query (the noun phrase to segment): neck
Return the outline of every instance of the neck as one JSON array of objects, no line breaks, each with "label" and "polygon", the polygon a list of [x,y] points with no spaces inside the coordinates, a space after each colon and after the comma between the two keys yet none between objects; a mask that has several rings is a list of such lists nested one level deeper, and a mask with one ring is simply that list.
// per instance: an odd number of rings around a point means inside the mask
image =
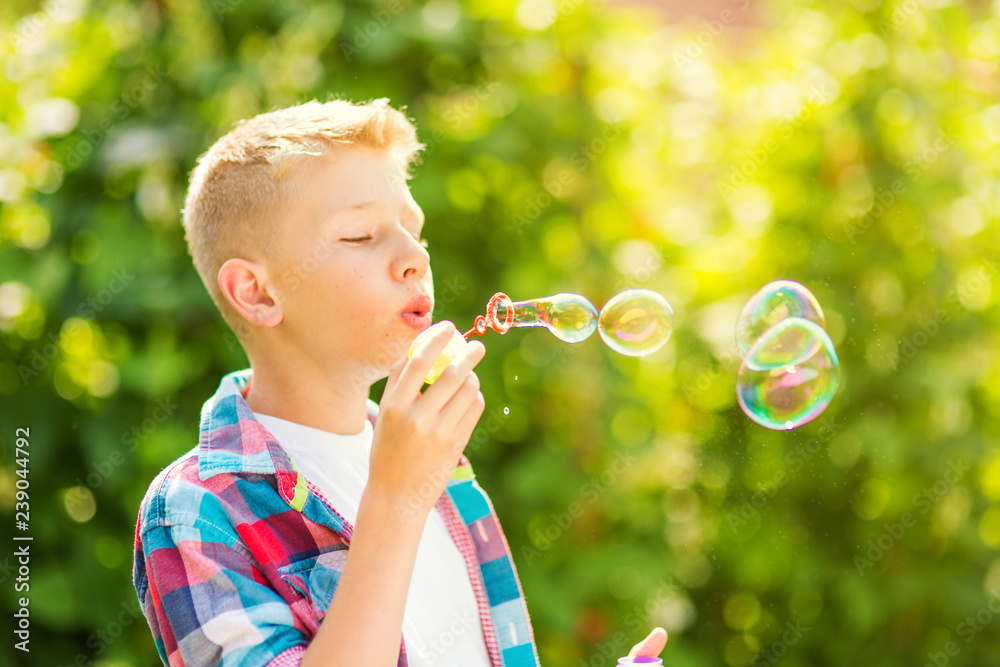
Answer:
[{"label": "neck", "polygon": [[246,402],[252,411],[341,435],[352,435],[362,431],[367,418],[366,401],[369,395],[370,384],[350,381],[361,376],[356,370],[344,367],[332,368],[314,363],[290,363],[287,357],[279,361],[265,357],[251,359],[252,376]]}]

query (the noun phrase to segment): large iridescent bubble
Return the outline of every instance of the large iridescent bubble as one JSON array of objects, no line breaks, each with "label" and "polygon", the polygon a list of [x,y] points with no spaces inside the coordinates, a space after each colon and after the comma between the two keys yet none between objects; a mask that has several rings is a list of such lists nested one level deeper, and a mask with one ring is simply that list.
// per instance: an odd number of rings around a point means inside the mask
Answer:
[{"label": "large iridescent bubble", "polygon": [[826,325],[824,315],[819,303],[809,290],[803,284],[790,280],[777,280],[767,284],[751,297],[742,310],[738,319],[736,331],[736,341],[740,354],[745,358],[751,347],[770,327],[787,318],[798,317],[812,321],[824,329]]},{"label": "large iridescent bubble", "polygon": [[820,415],[833,398],[839,385],[839,362],[832,342],[826,331],[813,321],[799,317],[790,317],[781,320],[769,328],[748,350],[739,369],[736,386],[738,401],[745,414],[758,424],[774,430],[789,430],[800,426]]},{"label": "large iridescent bubble", "polygon": [[615,295],[602,307],[598,319],[598,330],[601,337],[608,346],[615,351],[628,356],[644,356],[656,351],[667,342],[673,332],[673,311],[668,301],[660,293],[647,289],[627,289]]}]

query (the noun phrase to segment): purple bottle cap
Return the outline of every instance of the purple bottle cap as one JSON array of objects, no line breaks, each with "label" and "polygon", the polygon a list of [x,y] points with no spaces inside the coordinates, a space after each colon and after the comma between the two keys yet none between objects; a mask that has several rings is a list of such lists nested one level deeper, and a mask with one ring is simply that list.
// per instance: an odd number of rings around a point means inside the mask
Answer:
[{"label": "purple bottle cap", "polygon": [[629,665],[649,665],[655,667],[663,665],[662,658],[658,657],[642,656],[637,656],[633,657],[622,657],[618,659],[618,667],[628,666]]}]

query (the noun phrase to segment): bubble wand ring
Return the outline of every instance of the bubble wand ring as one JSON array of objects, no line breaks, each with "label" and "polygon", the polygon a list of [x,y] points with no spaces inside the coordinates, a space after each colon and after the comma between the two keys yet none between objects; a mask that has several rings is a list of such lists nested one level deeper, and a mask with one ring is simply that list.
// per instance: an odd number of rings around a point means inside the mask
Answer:
[{"label": "bubble wand ring", "polygon": [[[473,328],[463,334],[463,337],[467,339],[474,333],[479,336],[484,336],[488,327],[502,335],[506,333],[513,324],[515,317],[515,309],[512,301],[505,293],[497,292],[489,300],[486,307],[486,315],[476,315]],[[497,313],[500,306],[504,306],[505,312],[504,322],[500,322]]]}]

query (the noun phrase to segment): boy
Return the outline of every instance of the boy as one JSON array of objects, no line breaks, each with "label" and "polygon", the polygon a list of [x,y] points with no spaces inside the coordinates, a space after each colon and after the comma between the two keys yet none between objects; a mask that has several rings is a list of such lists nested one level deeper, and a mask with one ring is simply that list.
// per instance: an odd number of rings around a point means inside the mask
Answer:
[{"label": "boy", "polygon": [[[202,412],[199,444],[155,476],[142,502],[136,527],[134,584],[162,660],[169,665],[280,666],[539,665],[532,629],[511,554],[491,502],[477,483],[464,450],[485,405],[474,368],[486,353],[481,341],[469,341],[433,385],[421,392],[424,377],[449,340],[461,336],[450,321],[431,325],[433,286],[426,244],[420,237],[424,217],[405,182],[420,145],[409,119],[382,99],[358,106],[345,101],[311,102],[244,120],[198,159],[185,202],[184,227],[193,262],[228,325],[238,334],[252,368],[226,375]],[[388,376],[380,406],[367,398],[372,383]],[[655,632],[645,642],[658,654],[666,640]],[[410,358],[406,352],[419,333],[423,343]]]}]

